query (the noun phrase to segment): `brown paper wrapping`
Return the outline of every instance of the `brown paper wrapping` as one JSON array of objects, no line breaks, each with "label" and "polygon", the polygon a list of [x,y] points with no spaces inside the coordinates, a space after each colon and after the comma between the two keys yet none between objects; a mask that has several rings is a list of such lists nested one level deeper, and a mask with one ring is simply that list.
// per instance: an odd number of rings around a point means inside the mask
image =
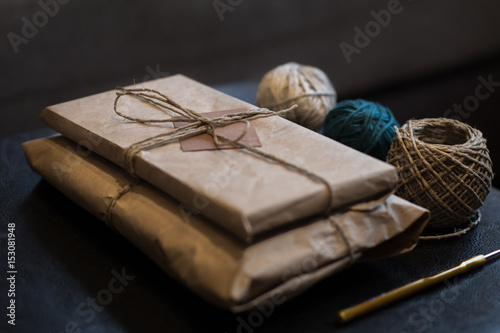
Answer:
[{"label": "brown paper wrapping", "polygon": [[[117,200],[111,211],[109,224],[144,252],[169,274],[209,301],[234,312],[245,311],[261,305],[275,306],[302,292],[318,281],[348,266],[351,260],[355,261],[363,257],[370,258],[397,254],[412,249],[429,217],[428,211],[391,194],[385,201],[381,199],[356,205],[347,210],[333,215],[333,221],[318,218],[304,220],[285,230],[268,235],[250,245],[245,243],[198,215],[187,215],[181,212],[181,204],[143,181]],[[78,149],[77,145],[64,137],[33,140],[22,145],[31,168],[78,204],[102,220],[109,206],[121,191],[136,180],[108,161],[94,154],[86,154]]]},{"label": "brown paper wrapping", "polygon": [[[250,241],[253,236],[289,222],[324,212],[328,204],[327,191],[324,184],[316,183],[275,163],[271,163],[234,149],[227,150],[184,152],[180,149],[181,145],[177,142],[138,153],[134,161],[135,172],[138,176],[220,224],[243,239]],[[397,184],[397,174],[394,167],[277,116],[252,121],[262,144],[261,150],[301,167],[326,179],[334,189],[332,208],[336,208],[378,198],[391,192]],[[125,150],[133,144],[172,129],[171,124],[155,125],[125,121],[113,112],[116,90],[95,95],[48,107],[41,114],[42,120],[49,126],[80,145],[84,146],[123,168]],[[181,75],[140,84],[133,87],[154,89],[166,94],[182,105],[201,113],[221,110],[254,107],[249,104],[224,94]],[[120,111],[138,117],[168,117],[165,113],[133,98],[120,99]]]}]

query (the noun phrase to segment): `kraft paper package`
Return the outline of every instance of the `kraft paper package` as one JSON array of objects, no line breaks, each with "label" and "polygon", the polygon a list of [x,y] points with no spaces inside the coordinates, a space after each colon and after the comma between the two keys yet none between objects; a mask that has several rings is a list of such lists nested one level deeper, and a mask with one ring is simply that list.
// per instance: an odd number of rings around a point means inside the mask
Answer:
[{"label": "kraft paper package", "polygon": [[[399,178],[394,167],[309,130],[278,116],[273,116],[250,121],[261,144],[259,150],[300,167],[327,180],[333,190],[331,199],[327,194],[327,187],[281,165],[264,160],[236,149],[191,151],[182,151],[179,141],[136,153],[133,162],[136,176],[148,182],[214,221],[243,240],[249,242],[257,235],[300,219],[320,214],[328,207],[335,209],[383,197],[393,192]],[[172,123],[155,124],[126,120],[114,112],[114,104],[117,91],[114,90],[48,107],[42,111],[41,118],[50,127],[78,144],[87,148],[123,168],[127,149],[142,140],[173,130]],[[139,84],[132,87],[153,89],[167,95],[181,105],[201,113],[235,109],[247,110],[256,107],[180,75],[173,76]],[[120,98],[118,105],[119,111],[131,117],[150,118],[169,118],[164,111],[132,97]]]},{"label": "kraft paper package", "polygon": [[355,261],[399,254],[412,249],[429,218],[428,211],[393,195],[355,205],[332,214],[330,219],[316,217],[303,220],[261,236],[250,245],[219,226],[197,214],[187,214],[179,202],[156,188],[129,175],[122,169],[96,154],[79,149],[77,144],[61,136],[25,142],[23,148],[31,168],[75,202],[109,225],[133,243],[170,275],[210,302],[234,312],[244,311],[267,304],[277,305],[299,294],[320,280],[350,265]]}]

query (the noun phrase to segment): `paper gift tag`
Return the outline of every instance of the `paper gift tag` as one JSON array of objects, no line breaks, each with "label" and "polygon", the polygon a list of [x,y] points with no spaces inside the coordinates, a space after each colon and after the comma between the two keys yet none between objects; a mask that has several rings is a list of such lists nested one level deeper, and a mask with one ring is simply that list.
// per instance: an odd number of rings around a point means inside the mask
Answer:
[{"label": "paper gift tag", "polygon": [[[217,147],[214,143],[212,136],[208,134],[202,134],[197,136],[185,139],[180,141],[182,150],[186,152],[191,151],[226,149],[235,148],[232,144],[222,144]],[[236,139],[244,132],[247,125],[245,122],[241,122],[222,127],[216,128],[215,133],[231,139]],[[238,141],[246,145],[254,147],[261,147],[262,145],[254,127],[251,123],[244,136]],[[231,110],[226,110],[203,113],[202,115],[210,119],[229,114],[245,112],[248,109],[229,109]],[[177,122],[173,124],[177,128],[190,124],[187,122]]]}]

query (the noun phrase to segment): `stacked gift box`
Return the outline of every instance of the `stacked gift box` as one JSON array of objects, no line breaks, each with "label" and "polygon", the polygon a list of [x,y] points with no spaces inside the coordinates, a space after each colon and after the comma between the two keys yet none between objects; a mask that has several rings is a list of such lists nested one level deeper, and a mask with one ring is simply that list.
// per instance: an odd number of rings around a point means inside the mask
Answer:
[{"label": "stacked gift box", "polygon": [[[174,117],[161,104],[154,105],[137,95],[125,96],[121,90],[114,90],[45,108],[42,113],[43,122],[62,135],[24,143],[24,149],[31,167],[67,196],[131,241],[169,274],[212,303],[236,312],[248,310],[266,303],[277,305],[304,291],[318,281],[358,261],[399,254],[412,249],[429,218],[429,212],[392,194],[399,181],[394,167],[289,121],[277,115],[244,121],[214,129],[236,141],[221,148],[214,133],[197,134],[187,139],[159,142],[130,151],[137,144],[176,130],[169,118]],[[159,93],[187,110],[193,110],[200,115],[245,113],[255,107],[180,75],[128,87]],[[187,118],[185,124],[175,124],[178,129],[193,123]],[[240,141],[252,147],[241,146]]]}]

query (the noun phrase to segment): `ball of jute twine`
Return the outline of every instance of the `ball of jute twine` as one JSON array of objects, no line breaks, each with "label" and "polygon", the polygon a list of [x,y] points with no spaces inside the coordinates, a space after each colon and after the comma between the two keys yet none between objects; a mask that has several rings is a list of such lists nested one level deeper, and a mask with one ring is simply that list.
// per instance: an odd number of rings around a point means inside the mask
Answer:
[{"label": "ball of jute twine", "polygon": [[336,105],[336,92],[325,73],[321,70],[315,67],[302,65],[292,62],[279,66],[266,73],[259,84],[257,95],[257,106],[274,110],[279,110],[296,104],[299,106],[294,110],[282,115],[285,118],[313,130],[317,130],[323,125],[326,115]]},{"label": "ball of jute twine", "polygon": [[428,228],[454,228],[454,232],[433,236],[422,237],[426,239],[438,239],[462,235],[480,222],[480,214],[478,210],[482,205],[490,190],[493,176],[492,164],[486,144],[486,140],[480,131],[466,124],[456,120],[443,118],[428,118],[417,120],[410,120],[399,129],[396,128],[396,136],[393,140],[386,160],[398,169],[400,180],[396,194],[416,204],[426,208],[432,213]]}]

